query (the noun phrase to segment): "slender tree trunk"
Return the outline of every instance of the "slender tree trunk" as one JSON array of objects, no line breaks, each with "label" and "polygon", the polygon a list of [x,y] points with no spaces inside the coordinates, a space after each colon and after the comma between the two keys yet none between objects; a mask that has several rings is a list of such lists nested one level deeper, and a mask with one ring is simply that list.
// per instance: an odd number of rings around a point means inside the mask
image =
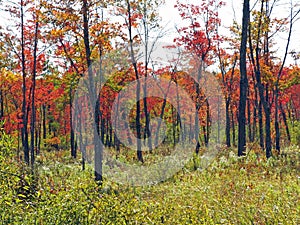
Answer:
[{"label": "slender tree trunk", "polygon": [[163,118],[165,112],[165,108],[167,103],[167,98],[169,91],[169,90],[171,83],[171,78],[170,81],[169,81],[166,93],[165,92],[164,97],[162,107],[160,114],[160,120],[158,121],[157,130],[155,138],[155,146],[159,145],[158,144],[158,141],[160,133],[160,129]]},{"label": "slender tree trunk", "polygon": [[0,121],[4,115],[4,99],[1,88],[0,91]]},{"label": "slender tree trunk", "polygon": [[75,158],[77,157],[77,153],[75,147],[75,140],[73,124],[73,116],[72,109],[73,105],[72,100],[73,102],[72,95],[72,87],[73,83],[71,82],[69,93],[69,104],[70,110],[69,115],[70,131],[70,139],[71,151],[71,155],[74,159]]},{"label": "slender tree trunk", "polygon": [[180,101],[179,95],[178,86],[177,80],[176,82],[176,94],[177,110],[177,115],[176,113],[177,117],[176,115],[177,120],[176,122],[177,128],[179,125],[179,133],[177,142],[178,141],[179,143],[180,139],[180,134],[182,134],[182,140],[184,140],[184,132],[180,132],[182,131],[181,114]]},{"label": "slender tree trunk", "polygon": [[44,141],[47,137],[46,122],[46,107],[44,103],[42,106],[42,121],[43,137]]},{"label": "slender tree trunk", "polygon": [[[195,151],[197,155],[199,153],[200,145],[201,147],[199,138],[200,132],[199,120],[200,102],[200,89],[199,85],[202,74],[203,65],[203,61],[201,60],[198,68],[197,81],[195,82],[196,98],[196,106],[195,119],[194,123],[195,125],[195,129],[194,134],[195,132],[196,146]],[[204,138],[206,144],[206,134],[205,129],[203,126],[204,130]]]},{"label": "slender tree trunk", "polygon": [[[148,66],[148,37],[146,30],[145,32],[145,75],[144,80],[143,93],[144,97],[143,99],[145,118],[146,122],[145,127],[145,133],[147,138],[148,136],[148,147],[150,152],[152,152],[152,142],[150,126],[150,119],[148,110],[147,99],[147,88]],[[146,27],[146,25],[143,26]]]},{"label": "slender tree trunk", "polygon": [[231,115],[232,129],[232,138],[233,146],[236,146],[236,130],[235,126],[234,113],[231,105]]},{"label": "slender tree trunk", "polygon": [[106,147],[109,146],[109,134],[110,136],[109,129],[109,120],[106,120],[106,130],[105,134],[106,132],[105,145]]},{"label": "slender tree trunk", "polygon": [[[254,50],[252,45],[251,34],[251,28],[249,28],[249,42],[251,59],[254,66],[256,80],[258,88],[260,99],[260,101],[264,109],[265,115],[265,136],[266,152],[266,156],[268,159],[271,155],[271,147],[272,149],[271,140],[271,131],[270,127],[271,123],[270,107],[268,93],[268,87],[264,88],[264,84],[263,86],[261,79],[260,58],[260,53],[261,49],[259,47],[259,41],[261,37],[262,17],[262,16],[264,12],[264,8],[263,7],[264,1],[262,1],[261,6],[261,12],[259,20],[257,30],[258,28],[258,33],[257,35],[255,53],[256,51],[256,58],[254,58]],[[267,38],[267,42],[264,47],[268,58],[268,40]],[[266,63],[268,64],[268,59],[266,59]]]},{"label": "slender tree trunk", "polygon": [[253,134],[252,133],[253,140],[251,141],[255,141],[257,137],[257,120],[258,116],[257,115],[258,103],[258,99],[256,87],[254,87],[255,91],[255,98],[253,110],[253,126],[252,128]]},{"label": "slender tree trunk", "polygon": [[266,86],[266,100],[263,101],[263,104],[265,112],[265,118],[266,122],[265,127],[266,137],[265,141],[266,145],[266,157],[269,158],[271,157],[272,151],[271,153],[272,147],[271,130],[271,111],[269,101],[268,86]]},{"label": "slender tree trunk", "polygon": [[206,134],[205,145],[208,146],[210,138],[211,129],[210,128],[211,122],[210,111],[208,99],[205,100],[206,104]]},{"label": "slender tree trunk", "polygon": [[[116,131],[114,134],[114,144],[116,151],[116,157],[117,159],[120,153],[120,142],[116,134]],[[114,122],[114,127],[117,127],[117,125],[119,122],[119,116],[120,116],[118,113]],[[117,107],[116,111],[119,112],[119,105],[120,99],[120,95],[118,95],[117,98]]]},{"label": "slender tree trunk", "polygon": [[248,88],[247,106],[247,120],[248,134],[248,138],[249,142],[253,142],[252,137],[251,122],[251,111],[250,96],[250,92]]},{"label": "slender tree trunk", "polygon": [[141,147],[141,127],[140,116],[141,112],[140,101],[140,89],[141,84],[140,83],[139,76],[136,59],[135,59],[133,46],[132,27],[132,23],[131,6],[129,0],[126,1],[127,6],[128,20],[129,44],[130,42],[130,52],[132,64],[133,65],[136,78],[137,85],[136,88],[136,114],[135,121],[137,136],[137,155],[138,161],[143,162],[144,162]]},{"label": "slender tree trunk", "polygon": [[22,133],[22,142],[24,153],[24,159],[27,164],[31,163],[30,162],[29,152],[28,133],[27,127],[28,125],[27,115],[28,111],[26,110],[27,106],[26,93],[26,79],[25,54],[25,50],[24,29],[24,2],[25,1],[21,0],[21,50],[22,78],[22,93],[23,97],[22,104],[22,118],[23,122]]},{"label": "slender tree trunk", "polygon": [[[51,136],[52,132],[52,126],[53,120],[51,116],[48,123],[48,135]],[[48,105],[48,107],[47,111],[50,112],[50,105]]]},{"label": "slender tree trunk", "polygon": [[175,120],[176,122],[175,115],[175,111],[173,105],[171,108],[172,124],[173,141],[173,145],[175,148],[176,144],[176,124]]},{"label": "slender tree trunk", "polygon": [[31,124],[30,128],[31,134],[31,165],[32,169],[34,167],[35,157],[35,126],[36,118],[35,99],[35,93],[36,83],[37,63],[37,52],[38,36],[39,24],[38,19],[39,19],[37,14],[36,13],[35,31],[34,41],[33,58],[33,66],[32,79],[32,83],[31,110]]},{"label": "slender tree trunk", "polygon": [[226,102],[225,100],[225,105],[226,121],[226,143],[227,147],[231,147],[230,132],[230,114],[229,110],[230,104],[230,97],[227,97]]},{"label": "slender tree trunk", "polygon": [[279,112],[278,107],[279,109],[278,102],[278,90],[275,90],[275,146],[277,151],[280,152],[280,134],[279,119],[279,115],[278,117]]},{"label": "slender tree trunk", "polygon": [[[191,141],[192,141],[194,137],[194,133],[192,127],[192,122],[193,124],[192,120],[192,116],[190,114],[189,119],[189,125],[190,123],[189,130],[189,143],[191,143]],[[200,145],[199,146],[200,148]]]},{"label": "slender tree trunk", "polygon": [[279,111],[279,82],[287,57],[290,43],[292,31],[294,20],[296,17],[300,12],[300,10],[298,10],[293,16],[293,8],[291,8],[290,17],[290,22],[288,38],[285,50],[283,61],[277,76],[277,79],[275,87],[275,122],[276,140],[276,149],[280,154],[280,136],[279,119],[278,115]]},{"label": "slender tree trunk", "polygon": [[101,125],[100,124],[101,133],[100,138],[101,136],[101,142],[104,143],[105,137],[105,118],[102,117],[104,116],[100,115]]},{"label": "slender tree trunk", "polygon": [[112,147],[113,145],[113,138],[112,125],[113,124],[109,123],[109,147]]},{"label": "slender tree trunk", "polygon": [[[89,9],[88,8],[88,4],[87,0],[83,0],[83,5],[82,9],[83,13],[83,29],[84,41],[86,57],[86,61],[88,68],[89,89],[89,93],[91,100],[91,105],[94,105],[95,102],[97,106],[96,100],[98,102],[95,87],[92,68],[91,53],[89,38],[89,24],[88,13]],[[101,143],[98,142],[97,136],[99,135],[96,128],[94,126],[93,133],[94,146],[95,156],[95,180],[100,182],[100,186],[101,185],[103,180],[102,171],[102,147]],[[98,113],[99,109],[95,107],[94,112],[94,125],[97,124],[98,120]]]},{"label": "slender tree trunk", "polygon": [[259,102],[258,111],[259,127],[259,141],[261,149],[264,149],[265,148],[264,141],[264,136],[263,123],[262,104],[261,99]]},{"label": "slender tree trunk", "polygon": [[290,132],[289,131],[289,127],[287,121],[286,114],[283,108],[281,102],[279,108],[280,106],[280,109],[281,113],[285,127],[287,136],[289,143],[291,142]]},{"label": "slender tree trunk", "polygon": [[[78,118],[78,121],[79,135],[76,137],[79,138],[79,146],[82,156],[82,168],[83,172],[85,169],[86,153],[86,147],[85,149],[86,145],[84,144],[83,143],[82,131],[82,127],[81,112],[82,114],[80,107],[78,107],[79,112],[78,110],[76,113],[78,113],[79,116],[75,115],[75,118]],[[78,104],[77,102],[76,106]]]},{"label": "slender tree trunk", "polygon": [[238,138],[238,155],[241,156],[245,155],[246,149],[246,143],[245,114],[246,103],[247,93],[248,84],[247,73],[247,65],[246,58],[248,27],[250,15],[249,4],[249,0],[244,0],[243,11],[242,35],[242,37],[240,49],[240,74],[241,72],[240,79],[240,91],[239,112],[238,119],[239,123],[238,130],[239,133]]},{"label": "slender tree trunk", "polygon": [[42,127],[41,120],[39,123],[39,126],[37,130],[37,143],[36,141],[37,145],[36,143],[37,147],[37,153],[35,154],[40,154],[41,144],[41,139]]}]

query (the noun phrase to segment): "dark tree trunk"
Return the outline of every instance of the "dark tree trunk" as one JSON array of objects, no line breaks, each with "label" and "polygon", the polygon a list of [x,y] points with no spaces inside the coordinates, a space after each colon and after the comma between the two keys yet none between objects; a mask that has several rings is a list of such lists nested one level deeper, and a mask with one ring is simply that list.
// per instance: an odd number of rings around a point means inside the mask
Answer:
[{"label": "dark tree trunk", "polygon": [[109,123],[109,147],[112,147],[113,145],[113,134],[112,125],[113,124]]},{"label": "dark tree trunk", "polygon": [[258,111],[259,127],[259,141],[261,149],[264,149],[265,145],[264,144],[264,138],[263,123],[262,105],[261,99],[259,102]]},{"label": "dark tree trunk", "polygon": [[225,105],[226,103],[225,107],[226,113],[225,111],[226,115],[226,143],[227,147],[231,147],[230,132],[230,114],[229,110],[230,104],[230,98],[229,96],[226,100]]},{"label": "dark tree trunk", "polygon": [[[198,68],[198,72],[197,81],[195,82],[196,98],[196,106],[195,119],[194,124],[195,122],[195,131],[194,131],[196,143],[196,147],[195,151],[197,155],[199,153],[200,145],[200,140],[199,134],[200,136],[199,116],[200,106],[201,106],[200,99],[200,89],[199,85],[202,74],[203,61],[200,61],[200,64]],[[203,127],[204,129],[204,138],[206,144],[206,136],[205,127]]]},{"label": "dark tree trunk", "polygon": [[109,120],[106,120],[106,130],[105,135],[106,133],[105,140],[105,146],[109,146]]},{"label": "dark tree trunk", "polygon": [[251,123],[251,111],[250,96],[250,92],[248,88],[247,108],[247,120],[248,134],[248,138],[249,142],[253,142],[252,136]]},{"label": "dark tree trunk", "polygon": [[[194,137],[194,132],[192,128],[192,117],[190,114],[189,125],[190,123],[189,130],[189,142],[190,144],[193,139]],[[199,146],[200,148],[200,145]]]},{"label": "dark tree trunk", "polygon": [[140,91],[141,87],[139,79],[139,75],[138,71],[137,64],[134,54],[132,31],[132,23],[131,6],[129,1],[127,0],[126,2],[127,6],[128,20],[128,29],[129,35],[130,51],[131,59],[135,74],[136,78],[137,85],[136,88],[136,112],[135,123],[137,135],[137,155],[138,161],[143,162],[144,162],[141,147],[141,127],[140,116],[141,112],[140,105]]},{"label": "dark tree trunk", "polygon": [[42,106],[42,118],[43,122],[42,120],[43,128],[43,139],[46,139],[47,137],[46,122],[46,107],[44,103]]},{"label": "dark tree trunk", "polygon": [[233,146],[237,147],[236,146],[236,130],[235,126],[234,113],[232,107],[231,108],[231,115],[232,129],[232,138]]},{"label": "dark tree trunk", "polygon": [[163,118],[165,112],[165,108],[167,103],[167,96],[169,92],[169,90],[171,83],[171,79],[168,84],[168,87],[166,93],[164,95],[163,103],[162,108],[160,114],[160,120],[158,121],[157,130],[155,138],[155,146],[159,145],[158,144],[158,142],[160,131],[160,129]]},{"label": "dark tree trunk", "polygon": [[100,115],[101,125],[100,126],[101,132],[100,136],[101,138],[101,142],[104,143],[105,137],[105,119],[101,116],[103,115]]},{"label": "dark tree trunk", "polygon": [[280,152],[280,134],[279,119],[279,115],[278,117],[279,111],[278,98],[279,92],[278,94],[278,90],[275,90],[275,147],[278,152]]},{"label": "dark tree trunk", "polygon": [[210,134],[211,130],[210,128],[211,122],[210,112],[209,103],[208,99],[205,100],[206,104],[206,136],[205,143],[206,147],[208,146],[210,138]]},{"label": "dark tree trunk", "polygon": [[32,87],[31,106],[31,122],[30,126],[31,136],[31,165],[32,169],[34,167],[35,157],[35,126],[36,118],[35,99],[35,93],[36,83],[37,63],[37,54],[38,34],[39,24],[38,20],[38,16],[36,13],[35,33],[34,40],[33,59],[33,63],[32,82]]},{"label": "dark tree trunk", "polygon": [[266,140],[265,138],[266,148],[266,157],[269,158],[271,157],[272,152],[272,147],[271,130],[271,111],[269,103],[269,101],[268,86],[266,86],[266,100],[263,101],[263,104],[265,112],[265,120],[266,120],[265,124]]},{"label": "dark tree trunk", "polygon": [[253,141],[255,141],[257,137],[257,115],[258,103],[258,99],[256,87],[254,87],[255,91],[255,98],[253,110],[253,120],[252,135]]},{"label": "dark tree trunk", "polygon": [[23,13],[24,6],[24,2],[25,1],[21,0],[21,51],[22,77],[22,93],[23,97],[22,104],[22,118],[23,122],[22,133],[22,142],[24,153],[24,159],[27,164],[31,163],[30,162],[29,152],[28,133],[27,127],[28,127],[27,113],[29,112],[25,109],[27,109],[26,90],[26,74],[25,59],[26,61],[25,54],[25,49],[24,30],[24,11]]},{"label": "dark tree trunk", "polygon": [[0,121],[4,115],[4,99],[1,88],[0,91]]},{"label": "dark tree trunk", "polygon": [[[178,88],[178,84],[176,80],[176,96],[177,110],[176,119],[177,117],[176,124],[179,130],[178,135],[177,141],[179,142],[180,140],[180,138],[182,138],[181,140],[184,140],[184,132],[180,132],[182,131],[181,114],[180,102]],[[182,136],[179,135],[182,134]]]},{"label": "dark tree trunk", "polygon": [[[264,0],[261,5],[261,12],[259,20],[257,30],[258,28],[258,33],[257,35],[255,53],[256,51],[255,57],[257,58],[254,58],[254,51],[251,38],[251,27],[249,30],[249,37],[250,53],[252,62],[254,66],[256,80],[258,88],[261,103],[265,113],[265,132],[266,156],[268,159],[271,155],[271,132],[270,128],[271,122],[270,108],[268,92],[268,87],[264,88],[264,87],[261,80],[260,57],[260,52],[259,41],[261,37],[262,18],[263,12],[263,8]],[[267,37],[267,42],[264,47],[267,54],[268,52],[268,39]],[[268,63],[268,61],[266,58],[266,63]]]},{"label": "dark tree trunk", "polygon": [[148,137],[148,147],[150,152],[152,152],[152,141],[150,127],[150,119],[148,110],[147,99],[147,79],[148,75],[147,72],[148,68],[147,57],[148,52],[147,47],[145,48],[146,54],[145,52],[146,56],[145,63],[146,63],[145,74],[143,90],[144,98],[143,97],[144,110],[146,123],[145,126],[145,137]]},{"label": "dark tree trunk", "polygon": [[40,137],[40,133],[41,125],[39,122],[37,127],[36,125],[35,132],[35,151],[36,149],[35,154],[38,155],[39,153],[39,149]]},{"label": "dark tree trunk", "polygon": [[[89,89],[89,93],[91,100],[91,105],[98,104],[96,104],[97,98],[98,95],[95,92],[93,73],[92,69],[91,52],[89,38],[89,24],[88,13],[89,9],[88,8],[88,4],[87,0],[83,0],[83,5],[82,9],[83,15],[83,29],[84,41],[86,57],[86,61],[88,68]],[[102,171],[102,147],[101,143],[98,142],[98,140],[97,136],[99,135],[95,127],[94,126],[93,133],[95,157],[95,180],[100,182],[100,186],[101,185],[103,180]],[[98,113],[99,109],[95,107],[94,112],[94,125],[97,124],[98,120]]]},{"label": "dark tree trunk", "polygon": [[275,122],[276,140],[276,149],[280,154],[280,137],[279,118],[278,114],[279,112],[279,83],[286,60],[288,54],[289,46],[291,38],[292,31],[294,20],[296,17],[296,15],[300,13],[300,10],[295,13],[295,15],[293,15],[293,9],[291,9],[290,22],[288,39],[287,42],[285,52],[283,61],[277,76],[277,79],[275,87]]},{"label": "dark tree trunk", "polygon": [[[86,154],[86,146],[84,143],[83,145],[82,129],[81,120],[81,116],[79,116],[79,145],[82,155],[82,170],[85,170],[85,163],[87,155]],[[81,112],[78,113],[81,115]]]},{"label": "dark tree trunk", "polygon": [[289,127],[287,121],[286,114],[283,108],[281,102],[280,104],[280,109],[282,117],[285,127],[287,136],[289,143],[291,142],[290,132],[289,131]]},{"label": "dark tree trunk", "polygon": [[36,141],[37,145],[37,154],[40,154],[41,144],[41,140],[42,126],[40,121],[39,126],[37,130],[37,143]]},{"label": "dark tree trunk", "polygon": [[245,124],[246,126],[245,115],[246,102],[247,94],[248,83],[247,74],[247,65],[246,58],[248,27],[250,14],[249,5],[249,0],[244,0],[243,11],[242,33],[242,36],[240,50],[240,74],[241,72],[240,79],[240,99],[239,103],[238,128],[239,135],[238,133],[238,155],[241,156],[245,155],[246,151],[246,133]]},{"label": "dark tree trunk", "polygon": [[171,108],[172,121],[172,125],[173,139],[173,145],[175,148],[176,144],[176,121],[175,117],[176,118],[175,114],[176,110],[175,112],[173,105]]},{"label": "dark tree trunk", "polygon": [[73,102],[72,95],[72,87],[73,83],[71,82],[69,93],[69,104],[70,110],[69,114],[70,120],[69,119],[70,127],[70,141],[71,151],[71,155],[73,158],[77,158],[77,153],[75,147],[75,140],[73,124],[73,116],[72,109],[73,105],[72,100]]}]

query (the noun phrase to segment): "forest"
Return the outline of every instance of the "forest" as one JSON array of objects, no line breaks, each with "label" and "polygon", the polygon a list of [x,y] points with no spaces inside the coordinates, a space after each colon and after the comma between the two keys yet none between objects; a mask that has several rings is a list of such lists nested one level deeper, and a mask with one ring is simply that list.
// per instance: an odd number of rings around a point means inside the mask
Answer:
[{"label": "forest", "polygon": [[[292,0],[223,1],[219,0],[62,0],[0,0],[0,224],[300,224],[300,68],[298,64],[300,57],[298,30],[300,24],[300,3]],[[230,15],[229,26],[224,24]]]}]

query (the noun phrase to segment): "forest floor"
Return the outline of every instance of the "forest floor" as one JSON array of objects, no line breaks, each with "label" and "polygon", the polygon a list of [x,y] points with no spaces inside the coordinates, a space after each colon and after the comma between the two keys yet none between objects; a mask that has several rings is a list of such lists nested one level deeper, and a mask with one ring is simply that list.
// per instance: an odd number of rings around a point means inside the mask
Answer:
[{"label": "forest floor", "polygon": [[8,158],[0,155],[0,224],[159,224],[296,224],[300,224],[300,152],[298,147],[288,147],[283,156],[273,157],[267,160],[263,157],[263,153],[258,154],[252,151],[245,157],[241,158],[236,157],[236,149],[224,149],[213,162],[203,171],[196,169],[192,161],[172,178],[153,186],[135,187],[115,183],[106,178],[102,186],[98,186],[93,179],[93,172],[91,167],[82,172],[80,160],[71,160],[68,152],[47,152],[38,156],[35,176],[30,176],[30,171],[13,157]]}]

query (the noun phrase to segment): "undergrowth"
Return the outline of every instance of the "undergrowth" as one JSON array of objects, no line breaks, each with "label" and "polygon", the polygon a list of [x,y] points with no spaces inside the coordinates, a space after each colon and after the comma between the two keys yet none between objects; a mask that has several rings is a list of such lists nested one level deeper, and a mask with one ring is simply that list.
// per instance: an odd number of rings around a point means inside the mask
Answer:
[{"label": "undergrowth", "polygon": [[296,224],[300,224],[300,174],[299,147],[293,146],[284,150],[284,154],[266,160],[260,151],[249,151],[246,157],[238,158],[235,149],[225,149],[220,152],[215,160],[205,169],[198,168],[196,164],[201,164],[201,157],[196,156],[179,172],[171,178],[155,186],[137,187],[122,185],[112,182],[106,177],[103,186],[98,186],[93,179],[93,172],[90,166],[85,171],[81,170],[80,161],[69,158],[69,152],[44,152],[38,157],[35,171],[33,172],[17,159],[7,149],[0,154],[0,218],[1,224]]}]

